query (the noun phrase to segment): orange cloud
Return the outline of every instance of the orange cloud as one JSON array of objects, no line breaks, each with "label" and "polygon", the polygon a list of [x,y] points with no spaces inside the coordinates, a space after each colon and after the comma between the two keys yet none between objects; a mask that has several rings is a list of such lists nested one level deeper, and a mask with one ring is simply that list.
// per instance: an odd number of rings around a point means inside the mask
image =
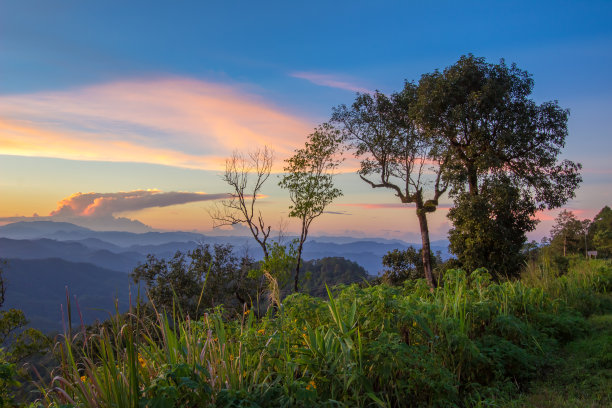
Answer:
[{"label": "orange cloud", "polygon": [[276,152],[279,163],[301,145],[314,126],[314,121],[286,112],[257,96],[243,91],[237,87],[183,78],[167,78],[161,79],[122,81],[65,91],[0,96],[0,111],[4,112],[0,125],[0,154],[52,157],[87,160],[144,162],[202,169],[223,169],[225,158],[236,148],[247,150],[264,145],[271,146]]}]

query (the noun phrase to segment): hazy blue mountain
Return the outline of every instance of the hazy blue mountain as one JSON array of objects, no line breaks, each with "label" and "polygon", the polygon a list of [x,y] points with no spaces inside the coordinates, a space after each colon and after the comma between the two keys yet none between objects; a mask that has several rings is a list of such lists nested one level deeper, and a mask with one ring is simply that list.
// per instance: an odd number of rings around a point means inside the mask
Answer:
[{"label": "hazy blue mountain", "polygon": [[[67,240],[62,242],[78,243],[87,247],[91,249],[101,250],[105,250],[116,253],[125,252],[127,248],[113,244],[106,241],[101,240],[97,238],[86,238],[81,240]],[[133,252],[139,252],[138,250]]]},{"label": "hazy blue mountain", "polygon": [[[211,236],[190,232],[150,232],[142,233],[103,231],[95,231],[68,223],[45,221],[32,222],[18,222],[0,227],[0,237],[24,240],[20,243],[4,241],[0,241],[0,257],[9,257],[29,259],[56,257],[75,262],[87,262],[102,267],[125,272],[129,272],[150,253],[163,258],[172,257],[177,250],[185,252],[193,249],[202,244],[232,244],[238,256],[246,252],[255,259],[261,259],[263,255],[261,248],[248,236]],[[361,265],[371,274],[376,274],[382,269],[381,256],[394,249],[404,249],[411,245],[419,249],[421,244],[413,244],[398,240],[391,240],[382,238],[362,239],[347,237],[313,237],[305,243],[303,258],[307,260],[329,257],[343,257]],[[444,260],[448,258],[448,240],[432,241],[432,250],[441,252]]]},{"label": "hazy blue mountain", "polygon": [[[79,314],[74,301],[76,297],[85,324],[93,323],[96,319],[105,320],[115,309],[115,299],[119,299],[119,309],[124,312],[128,306],[130,280],[128,274],[98,267],[93,264],[69,262],[62,259],[52,258],[35,260],[9,259],[4,269],[4,277],[7,287],[4,309],[15,308],[23,310],[31,325],[44,331],[62,331],[62,316],[60,305],[64,307],[64,318],[67,319],[66,300],[66,286],[71,296],[73,326],[80,326]],[[133,289],[133,297],[137,291]]]},{"label": "hazy blue mountain", "polygon": [[129,272],[141,262],[145,260],[146,256],[140,253],[127,251],[116,253],[102,249],[93,249],[86,246],[79,242],[67,242],[44,238],[33,240],[16,240],[5,238],[0,238],[0,258],[40,259],[51,258],[58,258],[73,262],[81,262],[90,263],[97,266],[125,273]]},{"label": "hazy blue mountain", "polygon": [[206,238],[206,236],[197,233],[185,232],[152,232],[138,233],[119,231],[96,231],[64,222],[42,221],[21,221],[1,226],[0,227],[0,237],[16,239],[29,239],[46,238],[64,241],[79,241],[89,239],[97,239],[117,246],[124,247],[132,245],[154,245],[166,243],[174,241],[182,242],[193,241],[198,241]]},{"label": "hazy blue mountain", "polygon": [[52,235],[61,232],[76,234],[84,234],[92,230],[65,222],[41,221],[20,221],[1,226],[0,227],[0,236],[3,237],[15,239],[27,239],[48,238]]}]

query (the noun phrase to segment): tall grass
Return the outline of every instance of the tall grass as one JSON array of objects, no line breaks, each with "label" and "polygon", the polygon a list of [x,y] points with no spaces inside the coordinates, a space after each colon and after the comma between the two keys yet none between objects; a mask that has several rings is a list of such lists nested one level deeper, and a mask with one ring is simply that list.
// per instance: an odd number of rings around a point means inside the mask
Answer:
[{"label": "tall grass", "polygon": [[597,293],[609,290],[612,273],[611,265],[601,262],[575,263],[570,273],[562,276],[544,276],[541,271],[528,269],[522,281],[495,283],[485,270],[477,270],[470,274],[457,270],[447,271],[441,286],[432,293],[424,281],[411,282],[404,287],[375,286],[367,287],[351,286],[328,292],[328,300],[323,300],[300,294],[292,295],[281,302],[278,293],[272,295],[274,305],[266,316],[258,320],[247,308],[239,319],[227,320],[220,309],[210,311],[197,321],[171,317],[159,311],[150,318],[138,311],[114,317],[111,324],[92,331],[64,335],[57,347],[62,363],[52,383],[45,386],[42,405],[92,407],[265,407],[353,406],[357,407],[456,406],[493,406],[545,370],[559,345],[581,334],[585,328],[584,319],[576,305],[584,296],[597,297]]}]

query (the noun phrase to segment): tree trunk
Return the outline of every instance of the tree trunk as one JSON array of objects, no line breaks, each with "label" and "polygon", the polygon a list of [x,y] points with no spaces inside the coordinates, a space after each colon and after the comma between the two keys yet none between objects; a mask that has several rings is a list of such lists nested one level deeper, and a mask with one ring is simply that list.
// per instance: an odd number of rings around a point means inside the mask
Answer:
[{"label": "tree trunk", "polygon": [[471,169],[468,169],[468,180],[469,192],[471,196],[476,196],[479,194],[478,187],[478,177],[476,171]]},{"label": "tree trunk", "polygon": [[301,240],[298,248],[297,263],[295,273],[294,289],[294,293],[297,293],[299,289],[299,276],[301,260],[302,251],[303,247],[303,242],[305,242]]},{"label": "tree trunk", "polygon": [[422,240],[422,257],[424,272],[425,276],[432,291],[436,287],[433,277],[431,263],[431,252],[429,234],[426,213],[423,208],[422,203],[417,203],[417,209],[416,211],[419,222],[420,229]]}]

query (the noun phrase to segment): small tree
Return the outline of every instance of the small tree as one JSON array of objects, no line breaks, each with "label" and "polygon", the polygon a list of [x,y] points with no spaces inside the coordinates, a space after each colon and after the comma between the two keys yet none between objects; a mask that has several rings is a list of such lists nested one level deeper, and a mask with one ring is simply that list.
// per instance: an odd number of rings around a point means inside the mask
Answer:
[{"label": "small tree", "polygon": [[[385,268],[381,280],[386,283],[392,285],[399,285],[408,280],[420,279],[424,276],[423,264],[422,249],[417,250],[413,247],[409,247],[405,250],[400,250],[396,249],[385,254],[382,259],[382,263]],[[440,253],[438,252],[436,255],[431,257],[432,270],[443,263]]]},{"label": "small tree", "polygon": [[274,153],[269,147],[265,147],[250,153],[246,156],[236,151],[226,161],[226,169],[222,179],[233,188],[228,200],[224,200],[218,205],[212,208],[209,213],[213,221],[213,227],[228,226],[239,224],[246,224],[255,240],[261,247],[266,259],[268,255],[267,241],[271,232],[271,227],[265,224],[261,211],[255,210],[257,200],[263,186],[269,177],[272,168]]},{"label": "small tree", "polygon": [[591,224],[590,223],[588,234],[593,246],[598,252],[598,257],[610,257],[612,254],[612,211],[609,206],[605,206],[594,218]]},{"label": "small tree", "polygon": [[326,123],[317,128],[308,138],[304,148],[296,150],[295,154],[286,161],[285,174],[279,183],[281,187],[288,190],[292,204],[288,216],[298,218],[301,224],[301,230],[297,245],[297,257],[295,270],[294,291],[297,292],[299,288],[299,276],[301,259],[304,243],[307,238],[310,226],[313,220],[321,215],[329,204],[343,193],[338,188],[334,187],[332,174],[341,161],[337,157],[341,140],[340,132]]},{"label": "small tree", "polygon": [[551,230],[550,245],[553,251],[564,256],[571,254],[584,253],[586,244],[589,224],[589,220],[580,220],[576,218],[573,212],[563,209],[555,219],[555,224]]}]

